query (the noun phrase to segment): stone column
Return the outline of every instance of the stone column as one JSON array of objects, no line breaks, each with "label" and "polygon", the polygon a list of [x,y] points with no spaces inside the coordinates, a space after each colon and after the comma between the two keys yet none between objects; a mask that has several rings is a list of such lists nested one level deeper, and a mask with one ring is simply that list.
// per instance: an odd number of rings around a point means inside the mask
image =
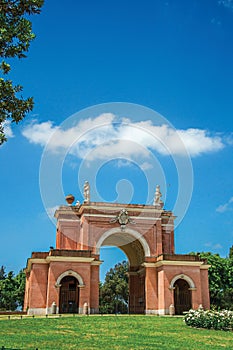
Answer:
[{"label": "stone column", "polygon": [[200,293],[197,292],[197,288],[189,288],[190,294],[191,292],[191,297],[192,309],[198,309],[199,305],[201,304],[199,296]]},{"label": "stone column", "polygon": [[59,295],[60,289],[57,284],[56,281],[54,274],[54,266],[56,269],[56,263],[52,262],[50,262],[50,264],[48,274],[47,294],[46,309],[46,314],[51,314],[52,312],[52,304],[55,302],[58,307],[59,305]]},{"label": "stone column", "polygon": [[161,220],[158,220],[156,224],[157,232],[157,255],[161,255],[163,252],[162,237],[162,231]]},{"label": "stone column", "polygon": [[45,314],[46,312],[46,302],[47,284],[48,270],[48,266],[43,259],[30,259],[36,263],[32,263],[32,268],[30,274],[29,284],[28,289],[28,300],[29,302],[27,306],[28,308],[28,314]]},{"label": "stone column", "polygon": [[95,314],[99,313],[99,266],[100,266],[102,262],[100,261],[93,261],[91,264],[91,283],[90,294],[91,292],[90,299],[90,312],[91,314]]},{"label": "stone column", "polygon": [[210,265],[202,265],[201,268],[200,272],[201,274],[201,282],[202,300],[202,304],[204,309],[209,309],[210,307],[210,298],[209,291],[208,274],[208,267],[209,269]]},{"label": "stone column", "polygon": [[138,275],[136,271],[129,271],[129,307],[129,311],[130,315],[131,313],[133,314],[137,313],[138,297]]},{"label": "stone column", "polygon": [[165,297],[165,293],[164,276],[164,270],[160,268],[158,272],[158,314],[162,315],[166,314],[166,310],[165,301],[166,303]]},{"label": "stone column", "polygon": [[145,313],[148,314],[157,314],[158,306],[158,293],[157,274],[157,270],[154,263],[144,263],[145,269],[145,294],[146,304]]}]

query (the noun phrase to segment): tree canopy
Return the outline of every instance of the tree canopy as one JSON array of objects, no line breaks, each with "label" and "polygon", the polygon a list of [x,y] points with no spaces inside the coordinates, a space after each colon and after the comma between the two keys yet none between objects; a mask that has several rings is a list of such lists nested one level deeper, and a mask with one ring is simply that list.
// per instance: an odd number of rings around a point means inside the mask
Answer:
[{"label": "tree canopy", "polygon": [[200,257],[207,260],[207,263],[211,265],[209,269],[209,280],[210,300],[211,306],[216,308],[223,309],[228,309],[233,310],[233,245],[230,249],[229,256],[225,258],[222,257],[218,254],[214,254],[210,252],[205,252],[197,253]]},{"label": "tree canopy", "polygon": [[27,98],[25,99],[19,94],[23,89],[21,85],[14,85],[12,80],[4,78],[9,74],[11,68],[10,64],[5,61],[5,59],[20,58],[18,59],[25,58],[31,42],[35,38],[35,34],[32,31],[32,25],[28,17],[33,14],[39,14],[41,10],[44,0],[0,0],[0,55],[2,59],[0,66],[1,75],[0,80],[0,145],[7,140],[4,130],[4,125],[7,120],[17,123],[23,119],[28,112],[32,110],[34,102],[32,97]]},{"label": "tree canopy", "polygon": [[128,313],[128,299],[129,295],[128,284],[128,262],[124,261],[117,264],[107,272],[104,283],[100,283],[100,313],[109,313],[107,314],[116,313]]},{"label": "tree canopy", "polygon": [[14,311],[18,308],[22,308],[23,306],[24,297],[25,283],[25,274],[22,269],[15,277],[14,272],[10,271],[7,275],[3,266],[0,269],[0,310]]}]

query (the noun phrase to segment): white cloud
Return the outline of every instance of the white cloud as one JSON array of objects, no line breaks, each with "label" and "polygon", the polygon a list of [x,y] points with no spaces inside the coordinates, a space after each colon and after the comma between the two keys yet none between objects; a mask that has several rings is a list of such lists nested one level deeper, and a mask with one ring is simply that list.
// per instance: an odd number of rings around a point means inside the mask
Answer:
[{"label": "white cloud", "polygon": [[218,4],[221,5],[222,5],[227,8],[232,9],[233,9],[233,0],[218,0]]},{"label": "white cloud", "polygon": [[3,122],[2,125],[4,129],[4,132],[6,136],[6,138],[10,138],[14,137],[14,136],[11,126],[11,122],[8,120],[7,120]]},{"label": "white cloud", "polygon": [[133,122],[125,118],[120,121],[111,113],[104,113],[95,118],[91,118],[80,120],[76,125],[64,130],[58,126],[54,126],[51,121],[40,123],[35,121],[23,130],[23,135],[32,143],[44,146],[47,144],[48,150],[56,152],[62,149],[65,150],[81,159],[88,158],[89,162],[95,159],[104,159],[107,157],[139,157],[148,158],[150,151],[155,151],[163,155],[178,155],[183,156],[188,154],[193,157],[206,153],[215,152],[222,149],[224,146],[222,139],[217,135],[211,135],[208,131],[199,129],[176,130],[166,124],[157,126],[153,124],[151,120],[137,122]]},{"label": "white cloud", "polygon": [[141,169],[144,170],[148,170],[153,168],[152,164],[148,162],[143,162],[140,166]]},{"label": "white cloud", "polygon": [[225,140],[226,144],[231,145],[229,146],[233,146],[233,134],[231,133],[230,135],[226,136],[224,142]]},{"label": "white cloud", "polygon": [[130,167],[133,165],[132,162],[129,161],[124,159],[120,159],[116,162],[116,166],[117,168]]},{"label": "white cloud", "polygon": [[49,149],[55,151],[61,148],[67,149],[71,148],[73,153],[76,152],[72,148],[74,144],[78,145],[78,149],[77,151],[82,158],[82,144],[86,143],[85,144],[85,148],[89,148],[97,145],[103,142],[103,137],[111,138],[111,134],[113,130],[113,126],[112,124],[114,117],[112,114],[103,114],[93,119],[90,118],[80,121],[77,125],[65,130],[62,129],[58,126],[53,126],[53,122],[49,121],[41,123],[34,121],[24,129],[22,133],[31,143],[38,144],[44,147],[47,143]]},{"label": "white cloud", "polygon": [[216,243],[208,242],[204,244],[204,246],[210,248],[214,250],[222,249],[223,248],[221,244],[220,243]]},{"label": "white cloud", "polygon": [[224,146],[220,137],[218,136],[210,136],[206,130],[195,129],[191,128],[193,129],[182,130],[178,131],[179,136],[180,136],[189,152],[191,156],[197,156],[203,153],[214,152],[222,149]]},{"label": "white cloud", "polygon": [[59,132],[59,127],[54,127],[51,121],[44,122],[42,123],[38,123],[34,120],[33,122],[24,129],[22,133],[29,141],[29,142],[41,145],[41,146],[45,146],[48,141],[51,137],[55,131]]},{"label": "white cloud", "polygon": [[232,197],[224,204],[218,206],[220,207],[217,207],[216,211],[220,213],[223,213],[227,211],[233,211],[233,197]]}]

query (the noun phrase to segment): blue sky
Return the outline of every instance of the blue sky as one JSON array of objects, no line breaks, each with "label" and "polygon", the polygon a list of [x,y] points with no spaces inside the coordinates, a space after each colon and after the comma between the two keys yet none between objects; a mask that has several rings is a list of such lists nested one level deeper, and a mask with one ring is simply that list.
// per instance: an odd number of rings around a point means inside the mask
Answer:
[{"label": "blue sky", "polygon": [[[151,203],[156,184],[160,184],[166,209],[174,210],[177,217],[176,238],[176,252],[209,251],[226,256],[233,241],[233,153],[233,68],[233,0],[187,0],[106,1],[46,0],[41,15],[32,18],[33,29],[37,36],[31,46],[26,59],[12,61],[11,80],[24,86],[23,96],[35,96],[35,109],[18,125],[6,125],[9,141],[0,148],[1,225],[0,264],[15,272],[24,267],[32,251],[45,251],[55,244],[55,226],[47,214],[51,214],[56,205],[65,204],[64,197],[67,193],[73,193],[77,200],[82,201],[82,186],[85,179],[90,181],[93,200],[117,201],[137,203]],[[101,257],[106,261],[102,273],[118,260],[122,260],[123,256],[117,249],[103,248]]]}]

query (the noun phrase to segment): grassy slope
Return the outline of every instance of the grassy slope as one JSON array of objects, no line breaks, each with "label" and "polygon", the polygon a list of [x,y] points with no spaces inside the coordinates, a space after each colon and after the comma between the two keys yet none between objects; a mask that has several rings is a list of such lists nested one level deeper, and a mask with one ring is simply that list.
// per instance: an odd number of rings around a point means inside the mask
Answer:
[{"label": "grassy slope", "polygon": [[56,349],[129,349],[171,349],[206,350],[233,349],[233,333],[229,332],[189,328],[184,323],[182,318],[178,318],[147,316],[75,316],[77,317],[45,318],[28,318],[7,320],[0,319],[0,350],[3,345],[8,348],[21,349],[34,349],[38,348],[39,350]]}]

